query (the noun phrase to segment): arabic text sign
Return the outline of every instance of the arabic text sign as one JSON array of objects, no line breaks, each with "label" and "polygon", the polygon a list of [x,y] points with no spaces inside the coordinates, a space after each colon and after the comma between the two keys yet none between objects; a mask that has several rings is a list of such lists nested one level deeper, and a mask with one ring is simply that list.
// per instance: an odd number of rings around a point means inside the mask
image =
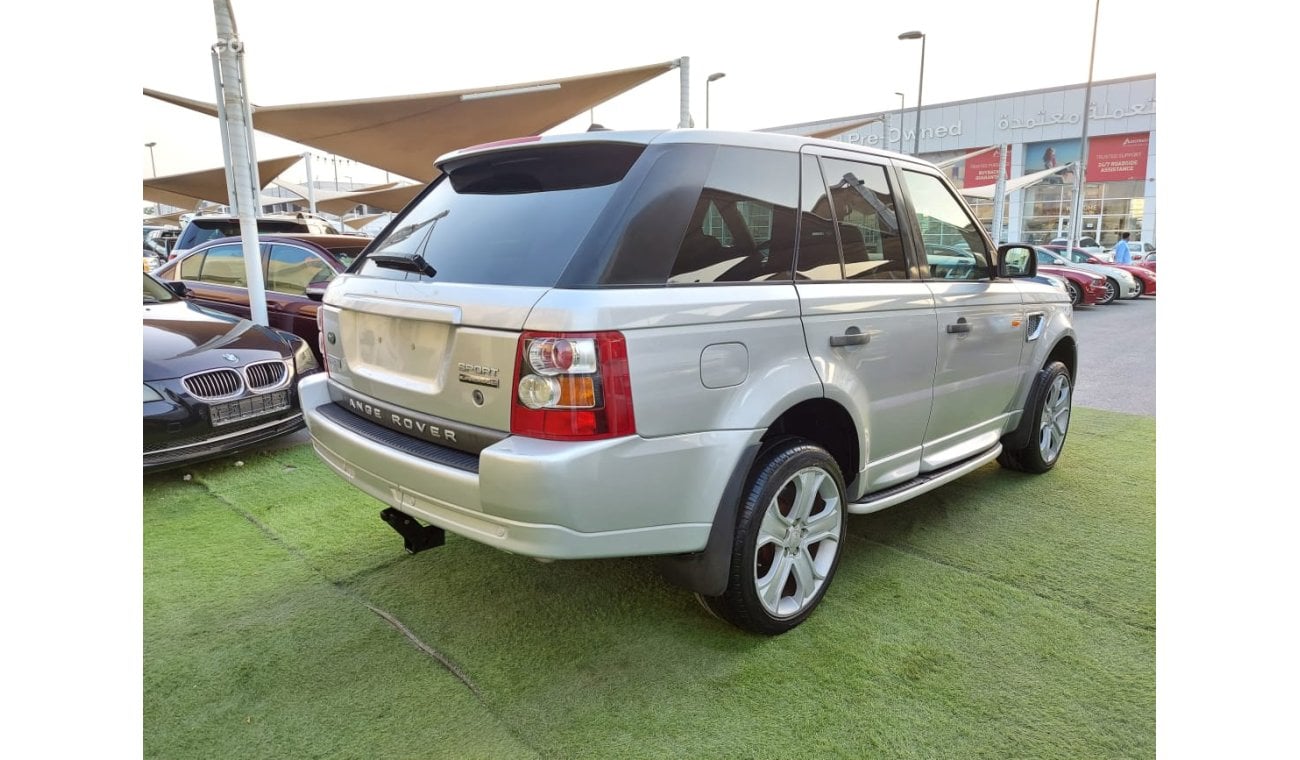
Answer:
[{"label": "arabic text sign", "polygon": [[1142,180],[1146,178],[1148,152],[1150,136],[1148,132],[1130,134],[1101,136],[1089,140],[1089,153],[1086,180],[1092,182]]}]

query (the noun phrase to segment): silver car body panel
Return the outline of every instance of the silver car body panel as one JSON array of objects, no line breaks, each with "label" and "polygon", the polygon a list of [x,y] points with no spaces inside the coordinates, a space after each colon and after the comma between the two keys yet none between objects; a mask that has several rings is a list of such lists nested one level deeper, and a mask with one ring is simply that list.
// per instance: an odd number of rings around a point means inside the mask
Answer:
[{"label": "silver car body panel", "polygon": [[[856,426],[860,453],[849,499],[876,508],[922,492],[996,456],[1000,438],[1018,425],[1035,376],[1057,344],[1073,337],[1067,295],[1049,283],[1026,280],[942,281],[906,280],[560,288],[456,284],[428,279],[343,275],[331,282],[321,310],[329,376],[311,376],[299,384],[303,413],[317,453],[339,474],[373,497],[411,516],[503,550],[550,559],[689,553],[705,547],[727,482],[779,417],[802,402],[824,398],[843,407]],[[636,434],[599,440],[554,441],[509,434],[520,338],[524,332],[580,333],[619,330],[626,342]],[[321,411],[340,397],[330,386],[392,405],[386,411],[425,425],[444,420],[498,433],[477,454],[477,472],[445,465],[400,450],[342,425]],[[651,143],[722,143],[798,152],[808,139],[765,133],[738,135],[693,131],[543,138],[519,146],[606,139]],[[863,154],[934,170],[907,157],[864,149]],[[855,346],[831,345],[852,328],[869,337]],[[514,147],[460,150],[455,156]],[[931,472],[930,486],[908,485]],[[1028,315],[1043,315],[1030,333]],[[970,331],[949,332],[962,319]]]},{"label": "silver car body panel", "polygon": [[634,436],[578,443],[510,437],[481,451],[477,474],[437,464],[401,452],[339,426],[323,416],[317,408],[330,403],[327,377],[318,374],[298,386],[315,451],[332,469],[361,490],[396,509],[463,536],[515,553],[554,559],[662,554],[696,551],[704,547],[725,482],[717,473],[735,463],[744,449],[761,438],[762,430],[719,431],[653,438]]}]

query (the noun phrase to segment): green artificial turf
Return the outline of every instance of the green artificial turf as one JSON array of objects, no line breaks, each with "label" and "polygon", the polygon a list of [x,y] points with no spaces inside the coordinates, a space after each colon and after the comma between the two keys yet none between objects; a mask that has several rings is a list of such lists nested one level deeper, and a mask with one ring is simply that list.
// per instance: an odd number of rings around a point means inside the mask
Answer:
[{"label": "green artificial turf", "polygon": [[774,639],[746,634],[709,616],[691,595],[661,581],[651,559],[539,563],[449,535],[446,546],[413,556],[403,553],[399,536],[377,518],[382,505],[342,482],[305,445],[229,459],[145,478],[144,749],[150,758],[283,758],[316,757],[785,758],[809,756],[911,758],[1117,758],[1155,755],[1155,419],[1076,408],[1062,462],[1046,476],[1028,476],[988,466],[930,494],[876,515],[851,517],[838,575],[817,613],[794,631]]}]

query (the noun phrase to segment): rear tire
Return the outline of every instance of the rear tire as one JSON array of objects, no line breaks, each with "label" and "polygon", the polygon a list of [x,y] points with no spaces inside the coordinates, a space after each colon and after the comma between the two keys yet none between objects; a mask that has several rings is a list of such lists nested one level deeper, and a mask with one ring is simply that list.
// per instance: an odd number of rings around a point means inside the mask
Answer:
[{"label": "rear tire", "polygon": [[1072,386],[1069,369],[1060,361],[1050,363],[1043,371],[1043,376],[1036,383],[1033,391],[1035,395],[1032,408],[1025,411],[1034,422],[1033,432],[1024,446],[1015,450],[1004,448],[997,461],[1007,469],[1037,474],[1046,472],[1054,467],[1063,448],[1071,416]]},{"label": "rear tire", "polygon": [[759,452],[742,496],[732,550],[727,589],[718,597],[697,597],[715,615],[745,630],[768,635],[784,633],[804,621],[823,598],[837,568],[845,532],[846,508],[844,482],[836,461],[822,448],[802,438],[781,438]]}]

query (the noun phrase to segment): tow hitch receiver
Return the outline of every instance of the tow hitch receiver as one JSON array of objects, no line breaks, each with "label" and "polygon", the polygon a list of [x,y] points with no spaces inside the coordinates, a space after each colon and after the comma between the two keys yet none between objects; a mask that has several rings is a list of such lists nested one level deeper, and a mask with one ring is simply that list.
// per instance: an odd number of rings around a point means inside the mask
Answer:
[{"label": "tow hitch receiver", "polygon": [[443,529],[433,525],[424,526],[408,515],[390,507],[380,512],[380,517],[402,536],[407,553],[414,554],[424,550],[442,546],[445,542],[445,533]]}]

